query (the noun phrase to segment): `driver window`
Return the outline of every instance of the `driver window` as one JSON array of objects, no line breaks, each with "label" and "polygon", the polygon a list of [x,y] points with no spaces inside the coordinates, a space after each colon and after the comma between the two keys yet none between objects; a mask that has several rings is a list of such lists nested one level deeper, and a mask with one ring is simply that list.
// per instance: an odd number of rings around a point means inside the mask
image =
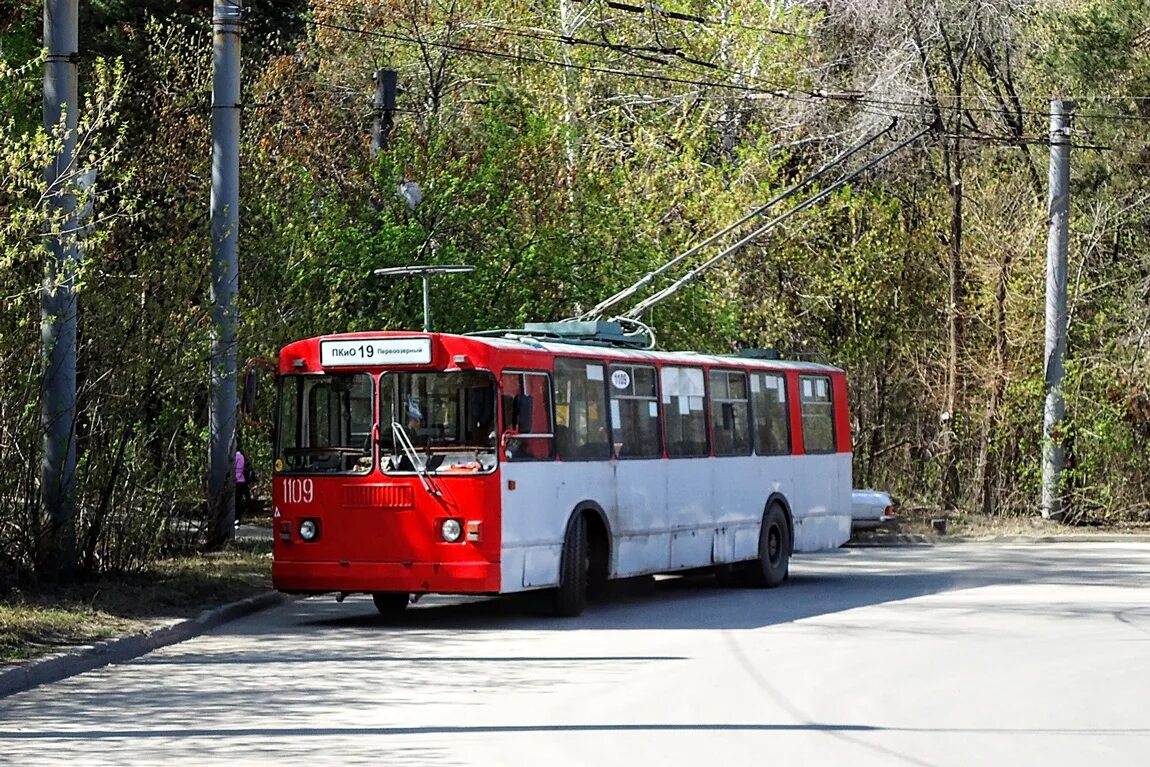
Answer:
[{"label": "driver window", "polygon": [[509,372],[503,374],[500,387],[501,426],[505,441],[504,457],[508,460],[550,460],[553,456],[553,439],[550,377],[544,372]]}]

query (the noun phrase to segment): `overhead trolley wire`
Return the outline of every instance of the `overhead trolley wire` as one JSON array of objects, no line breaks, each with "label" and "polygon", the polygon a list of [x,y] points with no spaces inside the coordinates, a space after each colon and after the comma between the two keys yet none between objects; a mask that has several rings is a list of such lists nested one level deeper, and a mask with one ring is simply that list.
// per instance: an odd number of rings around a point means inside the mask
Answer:
[{"label": "overhead trolley wire", "polygon": [[[769,27],[762,27],[669,10],[653,3],[638,5],[610,0],[602,0],[602,4],[615,10],[638,14],[645,14],[649,13],[673,20],[691,22],[707,26],[723,26],[767,33],[783,36],[808,37],[806,33]],[[577,3],[593,4],[596,0],[573,0]]]},{"label": "overhead trolley wire", "polygon": [[[616,68],[571,63],[491,50],[467,45],[432,41],[318,21],[311,19],[308,23],[320,27],[343,31],[349,33],[373,36],[397,42],[403,42],[434,47],[524,63],[533,63],[573,69],[583,71],[670,83],[767,94],[771,92],[761,88],[733,83],[707,80],[697,80],[650,73],[628,71]],[[775,93],[777,97],[794,98],[788,93]]]},{"label": "overhead trolley wire", "polygon": [[[890,118],[897,116],[866,107],[888,108],[910,117],[931,105],[927,102],[883,98],[872,92],[852,91],[803,90],[780,85],[767,87],[705,79],[697,79],[555,60],[493,50],[470,45],[431,40],[304,18],[309,24],[346,33],[376,37],[397,42],[441,48],[468,54],[652,81],[738,91],[752,97],[779,98],[805,103],[817,101],[852,105],[867,113]],[[949,138],[974,142],[1013,144],[1047,144],[1049,140],[1035,137],[947,134]],[[596,41],[560,35],[550,39],[566,44],[593,44],[626,53],[628,49],[641,53],[655,48]],[[1150,122],[1150,116],[1096,113],[1077,113],[1075,117],[1138,122]],[[338,10],[363,12],[363,8],[341,5],[338,0],[316,0],[316,4]],[[998,108],[964,106],[962,111],[979,114],[1003,115],[1006,110]],[[764,79],[732,69],[716,67],[718,71],[767,84]],[[1019,109],[1015,113],[1024,117],[1046,118],[1050,113],[1034,109]],[[1118,149],[1114,147],[1083,144],[1075,148],[1095,150]],[[543,35],[503,28],[506,32],[544,39]],[[953,108],[953,103],[941,98],[937,105],[943,109]],[[1099,98],[1121,98],[1136,99],[1141,97],[1103,95]],[[699,60],[683,58],[693,63],[706,64]]]},{"label": "overhead trolley wire", "polygon": [[[713,72],[729,75],[733,78],[759,83],[769,88],[775,86],[762,77],[688,55],[681,46],[655,45],[636,45],[614,42],[607,39],[604,32],[602,40],[537,29],[521,29],[494,22],[479,21],[475,26],[494,30],[513,36],[575,47],[580,46],[609,50],[628,56],[662,66],[676,67],[690,74],[701,74],[685,67],[678,63],[695,65]],[[365,14],[362,6],[351,6],[332,0],[315,0],[318,6],[360,15]],[[555,62],[539,59],[534,62],[580,69],[584,67],[567,62]],[[644,77],[643,73],[621,71],[617,73],[637,77]],[[323,26],[331,24],[312,20],[311,23]],[[480,55],[493,52],[476,50]],[[361,29],[361,33],[368,34],[373,31]],[[774,97],[779,97],[783,94],[770,94]],[[721,87],[722,83],[713,83]]]},{"label": "overhead trolley wire", "polygon": [[[430,40],[406,35],[305,18],[305,22],[313,26],[393,41],[524,63],[529,63],[666,83],[715,88],[804,102],[814,99],[855,103],[865,100],[865,93],[859,92],[809,91],[782,85],[758,86],[717,80],[699,79],[570,62],[493,50],[469,44]],[[737,70],[716,68],[720,71],[753,81],[765,82],[760,78]],[[347,7],[332,3],[328,0],[319,3],[338,10],[350,11]],[[639,48],[614,44],[617,48],[631,47],[640,52]],[[556,42],[565,42],[562,37],[556,37]],[[920,106],[914,103],[905,106]]]},{"label": "overhead trolley wire", "polygon": [[690,56],[679,46],[657,45],[636,45],[613,42],[607,39],[605,33],[601,32],[603,39],[598,40],[567,34],[549,31],[545,33],[535,30],[524,30],[493,23],[482,23],[483,28],[493,29],[514,36],[546,42],[561,43],[565,45],[591,47],[609,50],[665,66],[675,66],[675,62],[659,57],[664,56],[671,57],[688,64],[693,64],[707,69],[756,80],[760,78],[745,75],[745,73],[708,61]]},{"label": "overhead trolley wire", "polygon": [[[499,51],[458,43],[443,42],[304,18],[308,24],[352,34],[372,36],[393,41],[441,48],[469,54],[653,81],[732,90],[748,94],[806,102],[815,100],[865,106],[888,107],[905,114],[914,114],[933,105],[924,100],[907,100],[885,97],[872,91],[850,90],[836,92],[823,89],[808,90],[771,82],[761,77],[687,56],[678,47],[636,46],[558,34],[552,37],[530,30],[520,30],[500,25],[484,25],[513,35],[575,46],[580,45],[607,49],[664,65],[675,63],[653,58],[661,54],[760,84],[761,88],[750,84],[681,77],[555,60]],[[780,34],[807,36],[803,33],[739,24],[665,10],[656,4],[640,5],[604,1],[603,5],[631,12],[648,12],[683,21],[741,27]],[[977,114],[1001,115],[1009,111],[1022,117],[1049,118],[1049,111],[1038,108],[1010,109],[962,105],[962,111]],[[1075,117],[1150,123],[1150,116],[1080,112]],[[363,15],[365,8],[336,0],[316,0],[317,6]],[[1142,97],[1112,94],[1091,97],[1100,100],[1150,100],[1150,96]],[[957,105],[951,97],[935,99],[940,109],[953,109]],[[590,3],[597,0],[574,0],[575,2]]]},{"label": "overhead trolley wire", "polygon": [[693,64],[714,71],[737,76],[747,76],[742,72],[711,62],[689,56],[679,46],[651,45],[635,45],[613,42],[607,39],[598,40],[550,31],[524,30],[495,23],[481,23],[482,27],[499,31],[509,35],[551,43],[559,43],[570,46],[582,46],[610,50],[621,54],[664,66],[678,66],[676,62],[663,57],[670,57],[688,64]]},{"label": "overhead trolley wire", "polygon": [[[791,88],[772,83],[760,76],[687,55],[680,46],[647,46],[613,42],[606,39],[597,40],[538,29],[519,29],[499,23],[481,22],[475,25],[498,30],[511,35],[547,42],[557,42],[571,46],[587,46],[611,50],[663,66],[675,66],[675,62],[658,58],[659,55],[670,56],[688,64],[692,64],[749,81],[762,83],[767,90],[756,91],[772,97],[792,98]],[[656,5],[634,6],[623,3],[607,3],[612,7],[653,13],[684,21],[693,21],[701,24],[731,26],[781,35],[810,37],[805,33],[739,24],[665,10]],[[363,6],[351,4],[346,0],[314,0],[316,6],[353,14],[363,18],[367,12]],[[846,92],[839,94],[800,90],[795,92],[818,99],[841,98],[848,100],[855,97],[856,93]],[[584,68],[570,63],[536,59],[535,63],[578,68]],[[617,73],[642,78],[644,73],[621,71]],[[474,49],[477,54],[497,55],[497,52]],[[331,23],[308,20],[314,24],[331,27]],[[374,34],[373,30],[357,29],[360,34]],[[723,83],[708,83],[722,87]],[[437,45],[429,41],[422,41],[433,46]],[[574,0],[587,3],[593,0]]]}]

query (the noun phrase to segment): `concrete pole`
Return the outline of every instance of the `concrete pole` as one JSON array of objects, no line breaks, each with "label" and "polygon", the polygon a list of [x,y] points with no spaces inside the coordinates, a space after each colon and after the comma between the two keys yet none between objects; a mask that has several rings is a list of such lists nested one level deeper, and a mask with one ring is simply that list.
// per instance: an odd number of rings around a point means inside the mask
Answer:
[{"label": "concrete pole", "polygon": [[43,115],[45,130],[63,140],[58,154],[44,169],[48,208],[53,215],[48,225],[50,232],[44,274],[41,335],[44,371],[41,419],[44,432],[44,453],[41,466],[41,500],[50,525],[38,563],[48,575],[67,581],[73,577],[75,565],[76,367],[77,312],[74,285],[79,254],[77,242],[76,201],[74,174],[77,120],[78,0],[44,0],[44,44],[47,50],[44,79]]},{"label": "concrete pole", "polygon": [[208,506],[212,528],[208,537],[208,546],[220,546],[232,536],[235,516],[234,493],[234,443],[237,412],[236,373],[236,315],[234,299],[238,291],[240,89],[240,49],[242,5],[239,0],[214,0],[213,17],[212,176],[210,209],[212,241],[211,296],[213,304],[213,335],[210,378],[210,414]]},{"label": "concrete pole", "polygon": [[1048,209],[1049,213],[1045,329],[1045,397],[1042,450],[1042,514],[1044,518],[1061,519],[1064,512],[1060,488],[1063,464],[1062,429],[1061,424],[1064,414],[1063,384],[1067,326],[1067,278],[1070,176],[1070,131],[1073,115],[1074,101],[1052,100],[1050,115],[1050,144]]},{"label": "concrete pole", "polygon": [[[574,201],[574,181],[576,160],[575,145],[576,112],[577,108],[575,97],[578,84],[578,75],[571,67],[572,61],[569,45],[562,45],[564,104],[564,149],[566,161],[566,182],[569,201]],[[578,14],[573,12],[570,4],[571,0],[558,0],[560,34],[567,39],[575,37],[584,19]]]}]

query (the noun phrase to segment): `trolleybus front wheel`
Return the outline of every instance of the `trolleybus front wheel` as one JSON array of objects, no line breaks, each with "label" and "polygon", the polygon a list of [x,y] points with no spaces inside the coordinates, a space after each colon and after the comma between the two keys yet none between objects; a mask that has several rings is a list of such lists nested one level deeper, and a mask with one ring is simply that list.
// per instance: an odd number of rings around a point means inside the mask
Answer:
[{"label": "trolleybus front wheel", "polygon": [[384,616],[394,616],[404,611],[410,602],[410,595],[406,592],[376,592],[371,595],[375,606],[379,613]]},{"label": "trolleybus front wheel", "polygon": [[778,503],[772,503],[764,515],[759,538],[759,558],[747,563],[744,575],[749,585],[758,588],[771,588],[780,585],[788,576],[791,545],[789,528],[785,512]]}]

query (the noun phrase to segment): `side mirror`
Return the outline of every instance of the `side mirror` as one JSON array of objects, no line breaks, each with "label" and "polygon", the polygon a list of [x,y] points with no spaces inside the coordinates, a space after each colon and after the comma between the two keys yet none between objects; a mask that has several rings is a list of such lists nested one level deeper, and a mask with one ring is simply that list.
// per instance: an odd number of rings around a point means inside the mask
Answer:
[{"label": "side mirror", "polygon": [[240,408],[242,415],[249,418],[254,415],[255,411],[259,376],[262,370],[274,376],[277,369],[275,364],[261,358],[252,358],[247,361],[244,371],[242,394],[240,401]]},{"label": "side mirror", "polygon": [[256,370],[250,367],[245,371],[241,408],[241,412],[246,416],[251,416],[254,412],[257,393],[258,381]]}]

